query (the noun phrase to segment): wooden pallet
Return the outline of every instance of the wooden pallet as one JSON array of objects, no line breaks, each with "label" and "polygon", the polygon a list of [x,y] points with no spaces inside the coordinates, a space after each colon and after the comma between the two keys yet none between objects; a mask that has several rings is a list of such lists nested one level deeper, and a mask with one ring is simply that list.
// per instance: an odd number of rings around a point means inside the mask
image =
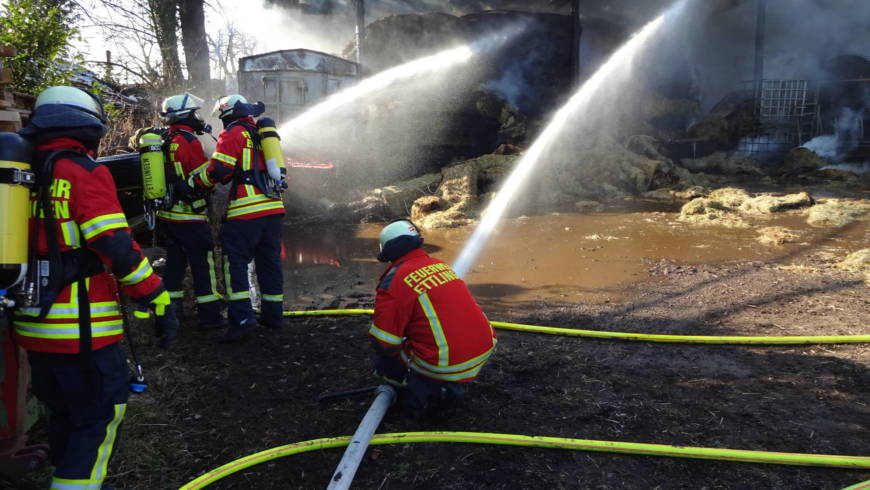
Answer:
[{"label": "wooden pallet", "polygon": [[[3,63],[3,59],[15,56],[17,52],[13,46],[4,45],[0,45],[0,131],[13,132],[20,130],[22,127],[22,115],[16,106],[16,103],[11,86],[13,82],[12,71]],[[28,116],[30,111],[24,110]]]}]

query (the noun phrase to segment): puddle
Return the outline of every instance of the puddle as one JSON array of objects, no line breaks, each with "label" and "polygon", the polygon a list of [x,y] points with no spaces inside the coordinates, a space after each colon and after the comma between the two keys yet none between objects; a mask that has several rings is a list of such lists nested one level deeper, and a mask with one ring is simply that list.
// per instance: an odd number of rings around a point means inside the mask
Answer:
[{"label": "puddle", "polygon": [[[480,303],[489,313],[532,302],[618,302],[626,299],[625,287],[637,282],[649,280],[651,263],[666,260],[686,265],[750,260],[791,262],[796,255],[824,251],[840,257],[867,245],[869,223],[865,222],[840,230],[809,228],[801,215],[776,216],[756,228],[732,229],[717,227],[690,227],[674,221],[677,214],[667,212],[621,212],[592,214],[566,214],[515,218],[502,223],[465,279]],[[354,298],[373,291],[375,282],[386,266],[376,261],[377,239],[382,224],[318,225],[285,228],[285,295],[292,308],[320,307],[338,298]],[[425,232],[426,248],[432,255],[448,262],[453,262],[473,228],[457,228]],[[796,242],[777,247],[765,246],[757,242],[757,229],[764,226],[783,226],[799,234]]]}]

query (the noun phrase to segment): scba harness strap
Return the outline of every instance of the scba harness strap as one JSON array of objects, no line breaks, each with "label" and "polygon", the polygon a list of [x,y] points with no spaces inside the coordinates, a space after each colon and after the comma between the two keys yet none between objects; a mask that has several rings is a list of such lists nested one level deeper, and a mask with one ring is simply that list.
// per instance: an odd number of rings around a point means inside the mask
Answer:
[{"label": "scba harness strap", "polygon": [[[61,290],[77,282],[77,299],[79,310],[79,341],[80,363],[85,383],[86,393],[96,396],[93,372],[95,368],[93,358],[92,328],[90,302],[87,287],[87,278],[103,272],[104,268],[97,255],[85,247],[62,253],[59,250],[56,221],[51,203],[51,188],[55,162],[61,158],[67,158],[77,163],[87,165],[93,164],[93,160],[89,155],[73,150],[66,149],[55,151],[51,153],[37,152],[34,159],[36,171],[36,199],[34,216],[43,219],[44,227],[36,227],[37,232],[30,246],[30,266],[40,291],[38,305],[40,309],[38,320],[44,319]],[[40,232],[44,232],[49,253],[47,257],[38,255],[37,250]],[[84,247],[84,238],[78,229],[80,244]]]},{"label": "scba harness strap", "polygon": [[[43,220],[43,227],[36,227],[36,235],[30,245],[29,269],[39,290],[39,296],[37,305],[40,309],[38,320],[44,319],[60,291],[78,281],[100,273],[104,270],[102,263],[94,253],[84,247],[61,253],[57,235],[57,224],[51,200],[51,189],[55,162],[61,158],[67,158],[80,164],[91,165],[95,162],[86,154],[66,149],[48,153],[36,152],[34,160],[36,175],[34,216]],[[49,255],[39,255],[36,249],[39,242],[40,233],[44,233]],[[85,243],[80,230],[76,229],[78,243]],[[87,308],[87,303],[82,307]]]},{"label": "scba harness strap", "polygon": [[[179,175],[179,168],[176,161],[172,158],[171,145],[172,140],[178,135],[183,136],[188,144],[198,139],[196,135],[189,131],[182,129],[167,130],[163,131],[163,142],[162,149],[166,162],[169,162],[172,170],[171,174],[172,178],[167,180],[167,186],[173,186],[184,180],[187,176],[182,171]],[[207,206],[206,202],[206,192],[195,187],[191,192],[183,196],[177,197],[177,193],[173,193],[165,208],[170,209],[180,202],[183,202],[191,207],[194,212],[203,212]]]},{"label": "scba harness strap", "polygon": [[248,133],[253,145],[252,154],[251,169],[240,171],[236,169],[233,176],[233,187],[230,194],[233,195],[239,185],[253,185],[268,198],[275,199],[281,198],[275,192],[273,186],[268,183],[270,179],[266,171],[260,169],[261,160],[260,156],[262,149],[261,137],[257,127],[253,126],[242,120],[236,120],[227,126],[224,130],[229,130],[235,126],[242,126]]}]

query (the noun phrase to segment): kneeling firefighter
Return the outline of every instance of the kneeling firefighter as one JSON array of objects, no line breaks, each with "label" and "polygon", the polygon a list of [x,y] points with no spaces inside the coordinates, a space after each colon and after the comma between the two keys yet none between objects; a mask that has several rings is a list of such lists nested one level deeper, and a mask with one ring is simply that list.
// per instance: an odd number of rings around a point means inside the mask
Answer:
[{"label": "kneeling firefighter", "polygon": [[98,489],[106,477],[107,465],[126,407],[129,390],[127,361],[119,343],[123,336],[123,321],[114,274],[126,295],[154,311],[164,330],[163,344],[174,337],[177,325],[168,294],[133,238],[117,197],[116,187],[108,169],[93,160],[99,141],[107,129],[101,101],[94,96],[77,88],[58,86],[45,89],[37,98],[30,123],[19,133],[35,148],[31,158],[36,180],[31,193],[32,211],[29,228],[29,261],[23,296],[14,314],[15,340],[27,350],[32,373],[32,392],[50,408],[49,437],[51,459],[55,467],[51,488]]},{"label": "kneeling firefighter", "polygon": [[373,322],[369,331],[378,356],[375,362],[375,373],[399,388],[403,415],[413,419],[436,414],[443,403],[453,401],[464,396],[464,384],[474,380],[494,349],[496,342],[495,332],[463,281],[445,262],[431,257],[422,249],[423,239],[415,225],[408,220],[402,219],[387,225],[379,235],[380,252],[377,258],[382,262],[389,262],[390,266],[382,275],[377,286]]},{"label": "kneeling firefighter", "polygon": [[[204,100],[187,93],[170,97],[164,100],[160,114],[162,122],[170,126],[162,134],[159,158],[153,160],[143,157],[143,171],[147,163],[159,165],[162,171],[164,158],[168,164],[165,182],[174,189],[165,199],[162,208],[157,211],[157,217],[168,235],[168,241],[164,283],[176,307],[176,312],[181,316],[183,295],[182,282],[189,262],[194,285],[200,328],[218,328],[224,324],[221,314],[221,297],[217,291],[214,263],[214,246],[207,216],[205,191],[192,189],[185,181],[195,170],[206,167],[208,161],[197,135],[212,131],[198,113]],[[147,132],[141,139],[143,154],[152,148],[149,139],[154,139],[158,135]]]},{"label": "kneeling firefighter", "polygon": [[212,116],[221,118],[225,129],[220,133],[215,150],[207,166],[191,175],[188,181],[192,186],[209,189],[216,183],[231,183],[227,213],[220,233],[229,302],[228,310],[230,327],[223,340],[234,341],[247,336],[258,324],[251,303],[248,265],[254,260],[262,299],[262,310],[259,322],[272,329],[280,328],[283,321],[283,280],[280,256],[282,223],[285,208],[280,194],[286,187],[284,180],[284,165],[274,121],[268,118],[253,119],[263,113],[265,108],[262,102],[250,105],[240,94],[221,97],[217,102]]}]

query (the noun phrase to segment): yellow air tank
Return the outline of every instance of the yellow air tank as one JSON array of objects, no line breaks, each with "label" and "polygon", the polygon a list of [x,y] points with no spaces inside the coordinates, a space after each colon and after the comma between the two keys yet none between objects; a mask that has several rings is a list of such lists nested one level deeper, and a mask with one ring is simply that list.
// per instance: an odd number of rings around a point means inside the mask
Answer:
[{"label": "yellow air tank", "polygon": [[281,148],[280,137],[277,131],[275,122],[270,118],[260,118],[257,123],[262,147],[265,157],[267,170],[272,180],[278,185],[282,185],[286,174],[286,166]]},{"label": "yellow air tank", "polygon": [[2,132],[0,136],[0,214],[0,285],[0,289],[10,289],[22,280],[27,270],[28,256],[28,227],[30,215],[30,186],[35,182],[34,175],[31,171],[32,150],[30,144],[16,133]]},{"label": "yellow air tank", "polygon": [[165,173],[165,158],[162,147],[163,143],[161,135],[155,132],[149,131],[142,134],[139,139],[139,147],[142,177],[143,183],[143,196],[145,200],[160,200],[167,196],[167,189]]}]

